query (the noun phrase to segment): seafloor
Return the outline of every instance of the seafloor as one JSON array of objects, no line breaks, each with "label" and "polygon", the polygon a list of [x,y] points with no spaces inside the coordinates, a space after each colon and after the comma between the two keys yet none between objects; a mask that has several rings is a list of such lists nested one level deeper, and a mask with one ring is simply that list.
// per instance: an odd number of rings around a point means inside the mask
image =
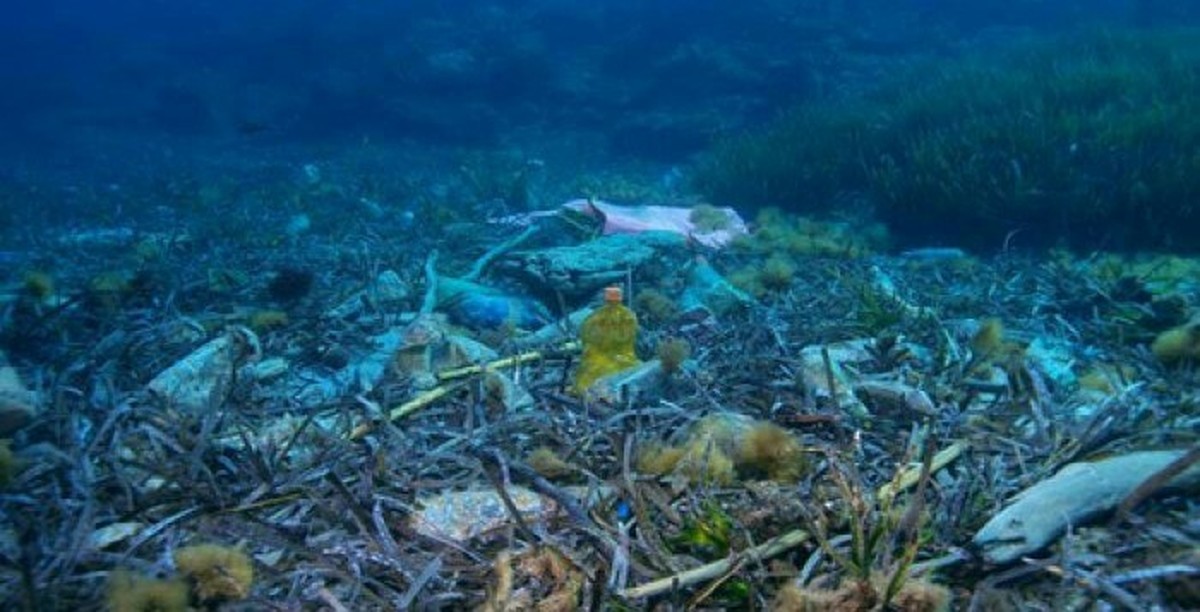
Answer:
[{"label": "seafloor", "polygon": [[[1186,319],[1198,292],[1200,261],[1178,257],[1025,251],[1018,236],[985,254],[942,249],[895,255],[878,232],[849,220],[801,220],[782,213],[759,214],[749,235],[724,248],[634,237],[619,251],[583,251],[583,261],[546,262],[561,249],[605,240],[589,219],[551,215],[528,227],[498,220],[586,195],[626,204],[699,205],[675,172],[563,163],[551,152],[492,155],[394,151],[363,143],[360,148],[254,157],[215,151],[201,170],[149,167],[142,176],[9,180],[3,197],[8,212],[2,306],[5,411],[17,411],[3,467],[0,608],[18,610],[161,609],[284,610],[866,609],[983,610],[1195,609],[1200,603],[1195,485],[1198,329]],[[616,282],[639,317],[638,355],[658,368],[606,393],[576,393],[578,310],[598,305],[601,286]],[[464,293],[436,291],[448,279],[466,280],[468,293],[543,303],[555,321],[538,331],[511,311],[500,325],[479,325]],[[1023,491],[1080,462],[1085,477],[1061,485],[1043,505],[989,525]],[[204,570],[179,553],[196,543],[220,545]],[[733,282],[695,279],[700,268]],[[530,269],[560,264],[552,279]]]}]

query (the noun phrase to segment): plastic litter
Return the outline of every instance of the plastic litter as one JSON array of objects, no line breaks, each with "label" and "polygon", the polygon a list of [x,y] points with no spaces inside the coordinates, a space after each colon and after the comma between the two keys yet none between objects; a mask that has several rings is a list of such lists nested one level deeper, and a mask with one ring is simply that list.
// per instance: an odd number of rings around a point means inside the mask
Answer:
[{"label": "plastic litter", "polygon": [[624,295],[619,287],[608,287],[604,295],[605,303],[583,322],[580,335],[583,349],[580,365],[575,376],[574,391],[581,396],[600,378],[630,369],[640,363],[635,352],[638,324],[636,315],[622,303]]},{"label": "plastic litter", "polygon": [[258,345],[257,339],[250,330],[241,329],[229,332],[206,343],[156,376],[148,385],[149,391],[173,408],[188,412],[196,413],[220,407],[230,390],[236,369],[250,353],[250,347]]},{"label": "plastic litter", "polygon": [[538,211],[502,218],[494,222],[523,225],[531,223],[540,218],[554,215],[565,209],[603,220],[602,232],[606,235],[615,234],[633,234],[651,231],[666,231],[682,235],[701,245],[712,248],[721,248],[727,246],[736,238],[749,232],[746,223],[732,207],[718,207],[713,210],[725,215],[726,221],[720,229],[704,229],[693,220],[694,208],[655,205],[623,206],[598,200],[576,199],[564,203],[559,209]]}]

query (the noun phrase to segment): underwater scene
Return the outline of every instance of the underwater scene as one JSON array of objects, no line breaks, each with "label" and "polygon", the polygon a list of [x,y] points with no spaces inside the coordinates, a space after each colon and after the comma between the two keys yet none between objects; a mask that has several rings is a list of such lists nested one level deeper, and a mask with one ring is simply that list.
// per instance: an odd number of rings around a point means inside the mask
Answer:
[{"label": "underwater scene", "polygon": [[7,5],[0,26],[0,600],[0,611],[480,611],[778,610],[783,611],[1200,610],[1200,0],[260,0],[47,0]]}]

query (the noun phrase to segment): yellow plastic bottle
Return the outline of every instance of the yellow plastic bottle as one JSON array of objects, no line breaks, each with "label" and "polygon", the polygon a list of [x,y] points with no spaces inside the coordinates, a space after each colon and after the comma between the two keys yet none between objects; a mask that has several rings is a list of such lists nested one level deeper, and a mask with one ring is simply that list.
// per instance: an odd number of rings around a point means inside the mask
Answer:
[{"label": "yellow plastic bottle", "polygon": [[585,319],[581,327],[582,358],[576,373],[573,389],[578,396],[584,394],[596,380],[640,364],[635,352],[635,346],[638,327],[636,314],[624,305],[621,287],[614,286],[605,288],[603,305]]}]

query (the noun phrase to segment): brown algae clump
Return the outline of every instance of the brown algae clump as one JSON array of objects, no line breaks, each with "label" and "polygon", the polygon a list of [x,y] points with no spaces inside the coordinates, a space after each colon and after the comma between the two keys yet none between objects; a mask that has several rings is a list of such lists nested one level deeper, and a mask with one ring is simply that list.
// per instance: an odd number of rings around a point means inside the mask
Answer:
[{"label": "brown algae clump", "polygon": [[530,467],[542,476],[549,478],[559,478],[573,473],[576,469],[565,461],[549,447],[541,446],[531,452],[526,461]]},{"label": "brown algae clump", "polygon": [[203,602],[218,602],[244,599],[249,593],[253,580],[253,567],[250,557],[243,551],[237,548],[213,544],[202,544],[181,548],[175,551],[173,558],[176,567],[181,574],[189,579],[196,597]]},{"label": "brown algae clump", "polygon": [[184,612],[188,610],[189,595],[186,583],[178,579],[156,579],[140,575],[124,570],[118,570],[110,573],[107,598],[108,609],[114,612]]},{"label": "brown algae clump", "polygon": [[765,475],[768,479],[780,482],[794,482],[800,478],[807,467],[803,449],[795,436],[780,426],[767,422],[756,422],[741,438],[738,455],[738,468],[749,473]]},{"label": "brown algae clump", "polygon": [[1170,365],[1188,361],[1200,361],[1200,319],[1185,325],[1179,326],[1166,331],[1159,335],[1151,345],[1151,351],[1160,362]]},{"label": "brown algae clump", "polygon": [[661,363],[663,372],[669,375],[679,372],[685,361],[691,356],[691,345],[686,339],[678,338],[668,338],[661,341],[657,347],[657,356]]},{"label": "brown algae clump", "polygon": [[785,429],[767,421],[757,421],[738,414],[714,414],[697,421],[688,432],[687,437],[675,445],[666,445],[660,442],[647,443],[639,450],[636,466],[639,472],[658,475],[677,474],[694,483],[732,484],[737,476],[760,477],[781,482],[796,482],[808,467],[799,439]]}]

